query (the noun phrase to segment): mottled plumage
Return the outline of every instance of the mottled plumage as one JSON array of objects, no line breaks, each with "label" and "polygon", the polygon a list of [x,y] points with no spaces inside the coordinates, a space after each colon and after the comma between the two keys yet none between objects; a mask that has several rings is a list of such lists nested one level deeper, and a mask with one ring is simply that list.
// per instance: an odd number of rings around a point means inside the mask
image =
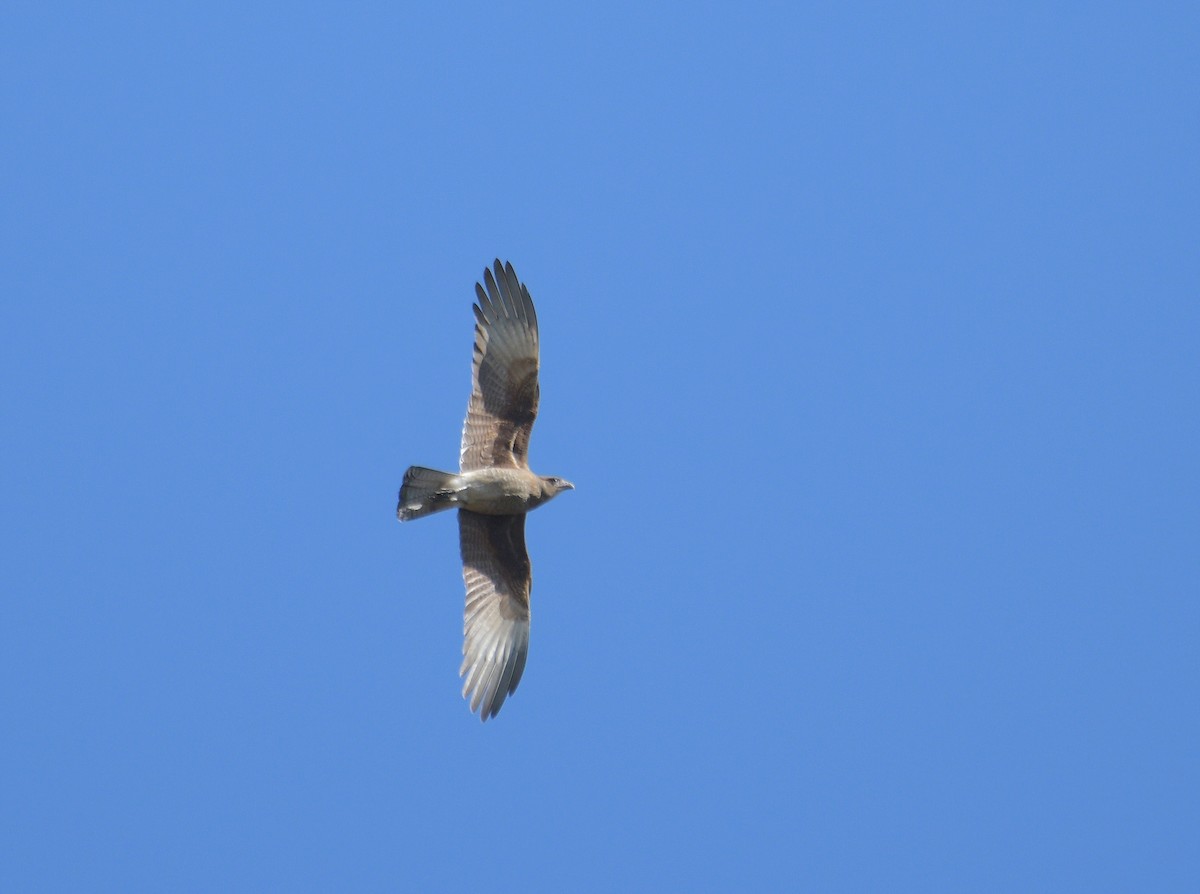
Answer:
[{"label": "mottled plumage", "polygon": [[538,409],[539,344],[537,318],[528,289],[520,283],[512,266],[496,260],[493,270],[484,269],[484,284],[476,284],[477,300],[472,390],[462,434],[459,474],[413,466],[407,470],[400,493],[397,515],[401,522],[457,506],[459,510],[460,543],[467,594],[464,621],[463,694],[484,721],[494,716],[521,680],[528,652],[531,566],[524,539],[525,514],[573,485],[562,479],[535,475],[528,467],[529,438]]}]

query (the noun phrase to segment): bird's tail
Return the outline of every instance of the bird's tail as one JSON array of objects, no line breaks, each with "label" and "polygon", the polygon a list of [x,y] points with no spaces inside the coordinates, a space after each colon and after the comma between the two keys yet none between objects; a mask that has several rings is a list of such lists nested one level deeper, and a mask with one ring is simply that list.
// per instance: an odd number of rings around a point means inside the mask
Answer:
[{"label": "bird's tail", "polygon": [[457,502],[457,489],[460,483],[458,475],[413,465],[405,473],[399,496],[397,516],[400,521],[413,520],[446,509],[452,508]]}]

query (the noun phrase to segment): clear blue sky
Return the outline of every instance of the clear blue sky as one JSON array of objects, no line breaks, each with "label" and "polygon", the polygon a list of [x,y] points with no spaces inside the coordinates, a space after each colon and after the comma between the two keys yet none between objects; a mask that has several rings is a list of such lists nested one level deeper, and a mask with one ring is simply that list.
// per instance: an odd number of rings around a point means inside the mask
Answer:
[{"label": "clear blue sky", "polygon": [[[1196,891],[1200,885],[1200,438],[1200,13],[1195,3],[613,4],[212,4],[6,5],[0,30],[0,336],[2,573],[0,607],[0,889],[7,891],[598,891]],[[534,467],[578,486],[528,520],[535,575],[531,655],[522,685],[495,721],[482,726],[458,696],[463,590],[453,516],[398,525],[394,497],[408,463],[453,467],[468,393],[474,282],[494,256],[512,260],[536,299],[542,328],[542,410],[531,445]]]}]

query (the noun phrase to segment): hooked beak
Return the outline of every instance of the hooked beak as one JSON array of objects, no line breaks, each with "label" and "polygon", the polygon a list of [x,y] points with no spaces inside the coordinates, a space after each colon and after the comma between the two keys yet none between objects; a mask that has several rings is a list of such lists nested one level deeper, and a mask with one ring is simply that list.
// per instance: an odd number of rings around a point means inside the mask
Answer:
[{"label": "hooked beak", "polygon": [[574,490],[575,488],[574,484],[568,481],[563,480],[560,488],[562,490],[568,490],[566,489]]}]

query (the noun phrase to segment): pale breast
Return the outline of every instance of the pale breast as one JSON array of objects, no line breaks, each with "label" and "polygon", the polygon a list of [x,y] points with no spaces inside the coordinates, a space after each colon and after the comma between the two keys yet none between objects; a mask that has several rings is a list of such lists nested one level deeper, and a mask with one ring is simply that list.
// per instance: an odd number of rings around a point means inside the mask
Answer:
[{"label": "pale breast", "polygon": [[459,505],[473,512],[505,515],[525,512],[537,505],[541,500],[540,478],[525,470],[497,468],[488,468],[461,473],[465,486],[458,494]]}]

